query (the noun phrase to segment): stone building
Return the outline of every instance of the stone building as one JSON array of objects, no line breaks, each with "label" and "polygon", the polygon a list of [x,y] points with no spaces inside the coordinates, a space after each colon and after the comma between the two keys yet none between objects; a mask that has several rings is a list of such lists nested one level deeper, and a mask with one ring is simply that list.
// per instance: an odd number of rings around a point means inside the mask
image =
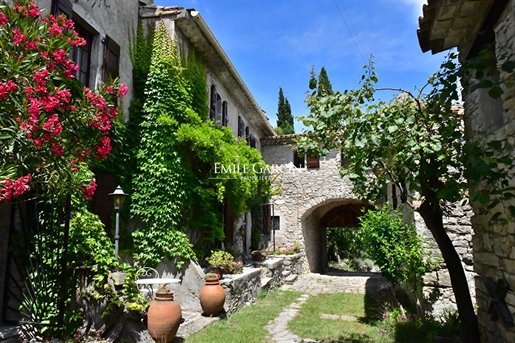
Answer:
[{"label": "stone building", "polygon": [[[304,272],[325,273],[328,268],[328,252],[327,227],[341,227],[354,228],[359,226],[358,217],[362,215],[362,209],[372,207],[360,201],[357,195],[353,193],[353,185],[347,176],[340,176],[340,167],[345,161],[340,154],[333,150],[326,156],[322,157],[299,156],[295,151],[295,139],[299,135],[284,135],[262,139],[263,158],[271,167],[271,176],[277,192],[270,201],[273,205],[272,220],[276,229],[272,231],[268,239],[268,246],[273,247],[299,242],[305,252],[301,260]],[[474,300],[474,275],[472,253],[472,231],[470,221],[472,214],[469,206],[457,203],[448,206],[451,210],[444,219],[444,225],[461,259],[468,281],[471,294]],[[423,292],[427,300],[428,310],[437,315],[456,308],[454,295],[445,263],[442,263],[438,269],[425,275]],[[413,212],[408,206],[403,206],[399,195],[394,195],[390,186],[387,195],[391,204],[395,202],[402,207],[408,220],[413,220],[420,235],[424,237],[428,249],[437,259],[440,254],[434,238],[417,212]]]},{"label": "stone building", "polygon": [[[130,119],[129,106],[133,92],[132,66],[129,46],[136,33],[138,21],[142,20],[144,27],[155,24],[159,21],[164,22],[171,36],[179,40],[178,45],[186,53],[188,47],[203,55],[207,78],[210,114],[209,119],[231,128],[234,136],[246,139],[249,145],[261,151],[261,138],[276,135],[265,114],[259,106],[204,20],[197,11],[176,7],[166,7],[154,6],[152,0],[141,1],[135,0],[33,0],[45,13],[59,14],[63,13],[74,20],[77,31],[86,40],[87,44],[71,52],[70,56],[81,69],[76,76],[84,85],[92,89],[97,87],[110,78],[119,77],[120,82],[128,85],[129,91],[122,104],[125,121]],[[20,305],[7,293],[14,288],[19,289],[23,282],[9,253],[10,241],[23,240],[22,230],[18,227],[21,222],[19,215],[12,215],[10,203],[2,202],[0,206],[0,309],[0,324],[10,320],[18,320],[17,313],[5,310],[8,304],[15,309]],[[108,194],[114,191],[116,185],[113,175],[97,175],[97,187],[94,211],[107,223],[113,211]],[[245,221],[241,218],[228,218],[226,232],[227,237],[241,237],[239,232],[234,229],[244,223],[248,225],[246,246],[250,246],[250,220]],[[4,331],[0,329],[0,341],[5,338]]]},{"label": "stone building", "polygon": [[[429,51],[436,53],[453,48],[458,48],[460,61],[465,62],[478,56],[480,51],[487,48],[494,58],[486,62],[493,82],[513,80],[513,71],[501,68],[502,62],[515,60],[515,0],[491,0],[476,1],[460,0],[430,0],[423,7],[423,15],[419,20],[418,34],[420,46],[423,52]],[[512,323],[515,309],[515,223],[511,218],[506,225],[491,222],[490,218],[498,210],[509,214],[509,206],[514,205],[512,200],[503,202],[491,210],[478,203],[471,204],[475,214],[472,219],[472,226],[474,231],[473,248],[474,270],[478,275],[475,281],[478,319],[480,327],[482,342],[515,342],[515,328]],[[513,158],[513,146],[515,134],[515,87],[508,88],[504,87],[504,92],[497,100],[490,97],[487,89],[469,89],[479,80],[469,79],[470,84],[462,93],[465,110],[465,137],[467,141],[473,142],[481,139],[503,141],[505,151]],[[515,185],[511,179],[508,189]]]}]

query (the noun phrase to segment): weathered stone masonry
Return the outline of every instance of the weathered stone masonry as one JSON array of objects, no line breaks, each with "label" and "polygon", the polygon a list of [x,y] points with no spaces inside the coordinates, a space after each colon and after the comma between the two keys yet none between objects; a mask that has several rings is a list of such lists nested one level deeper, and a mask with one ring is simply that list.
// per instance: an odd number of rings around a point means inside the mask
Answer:
[{"label": "weathered stone masonry", "polygon": [[[326,229],[323,223],[324,216],[333,209],[343,205],[364,205],[352,191],[353,187],[348,177],[340,177],[340,156],[334,150],[327,156],[320,158],[319,168],[294,168],[294,135],[286,135],[263,140],[263,159],[272,166],[274,184],[279,193],[270,199],[274,206],[274,214],[280,218],[280,228],[275,233],[276,245],[291,244],[296,241],[301,243],[306,256],[303,262],[303,271],[323,272],[327,265],[327,252]],[[474,299],[474,275],[472,253],[472,231],[470,220],[472,214],[470,206],[457,204],[449,204],[448,216],[444,220],[445,227],[462,261],[469,283],[470,292]],[[456,305],[448,271],[442,261],[439,270],[427,274],[424,278],[424,293],[428,301],[428,309],[436,315],[442,314],[446,309],[455,309]],[[435,258],[441,254],[430,232],[417,212],[411,212],[418,231],[424,237]]]}]

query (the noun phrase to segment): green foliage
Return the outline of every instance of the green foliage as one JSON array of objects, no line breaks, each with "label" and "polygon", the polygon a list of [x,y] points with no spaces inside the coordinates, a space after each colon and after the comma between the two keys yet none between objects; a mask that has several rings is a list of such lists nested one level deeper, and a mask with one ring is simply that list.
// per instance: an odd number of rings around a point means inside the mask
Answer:
[{"label": "green foliage", "polygon": [[222,251],[212,251],[210,256],[206,258],[206,261],[214,268],[220,268],[225,267],[231,265],[234,260],[234,256],[229,253],[230,252]]},{"label": "green foliage", "polygon": [[364,248],[362,230],[360,227],[354,228],[328,227],[326,232],[327,234],[327,238],[329,254],[329,259],[334,259],[337,254],[342,259],[351,260],[355,258],[361,258],[368,257]]},{"label": "green foliage", "polygon": [[[139,143],[137,156],[138,168],[133,178],[132,214],[141,218],[147,227],[132,234],[137,250],[136,258],[146,265],[157,264],[163,257],[178,258],[178,267],[187,259],[203,254],[204,249],[214,242],[224,239],[223,223],[220,214],[224,206],[228,206],[235,215],[245,212],[254,198],[267,198],[270,193],[270,181],[266,179],[264,172],[266,166],[257,150],[250,148],[244,140],[235,139],[230,129],[225,127],[216,127],[211,121],[205,121],[207,114],[207,92],[205,70],[200,58],[190,48],[188,58],[179,56],[176,45],[168,35],[165,26],[159,25],[154,33],[152,58],[146,82]],[[232,169],[221,176],[220,167],[235,165],[246,166],[245,172]]]},{"label": "green foliage", "polygon": [[362,228],[362,239],[368,253],[381,270],[383,276],[390,282],[395,285],[406,283],[414,290],[421,286],[422,277],[428,270],[429,265],[425,259],[422,238],[418,235],[414,226],[403,223],[402,215],[399,211],[391,213],[390,207],[387,202],[382,209],[368,210],[363,216],[359,218]]},{"label": "green foliage", "polygon": [[291,134],[295,133],[294,130],[294,122],[293,117],[291,111],[291,107],[287,98],[285,98],[283,92],[282,88],[280,88],[279,93],[278,107],[277,118],[277,123],[276,134]]},{"label": "green foliage", "polygon": [[111,147],[108,135],[112,121],[116,116],[116,98],[125,96],[126,89],[115,82],[105,84],[98,90],[87,89],[74,78],[77,67],[67,56],[70,49],[81,44],[82,40],[66,18],[44,17],[33,2],[22,0],[15,3],[16,8],[3,4],[1,8],[0,43],[2,50],[0,69],[2,77],[0,103],[0,195],[0,201],[13,199],[31,190],[31,197],[60,194],[64,196],[78,187],[74,182],[75,163],[82,160],[88,163],[107,157]]}]

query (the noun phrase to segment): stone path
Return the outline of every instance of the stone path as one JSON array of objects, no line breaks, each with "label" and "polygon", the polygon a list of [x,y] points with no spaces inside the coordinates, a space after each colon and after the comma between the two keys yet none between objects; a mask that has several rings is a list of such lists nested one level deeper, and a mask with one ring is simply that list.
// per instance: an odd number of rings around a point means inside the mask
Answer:
[{"label": "stone path", "polygon": [[[308,274],[299,276],[295,283],[291,285],[283,285],[280,289],[298,291],[303,293],[295,302],[281,312],[278,317],[273,320],[265,327],[270,332],[269,339],[278,343],[317,343],[317,341],[309,339],[302,339],[287,330],[287,323],[294,318],[303,303],[305,303],[310,296],[314,296],[320,293],[337,293],[341,292],[348,293],[356,293],[365,294],[365,292],[376,293],[383,287],[387,285],[386,280],[378,274],[350,273],[337,273],[324,275],[318,274]],[[346,318],[346,320],[356,320],[353,316],[352,318]]]}]

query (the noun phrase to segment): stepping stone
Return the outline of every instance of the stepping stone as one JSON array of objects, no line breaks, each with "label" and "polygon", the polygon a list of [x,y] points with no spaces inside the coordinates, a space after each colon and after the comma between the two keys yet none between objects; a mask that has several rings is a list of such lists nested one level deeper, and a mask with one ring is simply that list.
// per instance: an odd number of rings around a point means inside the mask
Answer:
[{"label": "stepping stone", "polygon": [[325,319],[341,320],[348,321],[356,321],[358,320],[357,317],[348,315],[341,315],[325,314],[321,314],[320,318]]}]

